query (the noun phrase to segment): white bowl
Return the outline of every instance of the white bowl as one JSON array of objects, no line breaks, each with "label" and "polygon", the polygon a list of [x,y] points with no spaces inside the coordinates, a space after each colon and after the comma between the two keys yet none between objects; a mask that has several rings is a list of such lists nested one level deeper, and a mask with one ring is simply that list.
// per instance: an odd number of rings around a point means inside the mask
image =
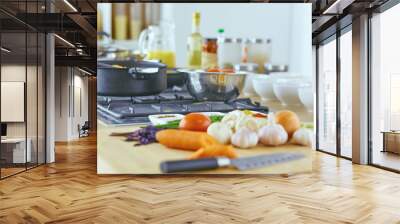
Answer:
[{"label": "white bowl", "polygon": [[298,87],[298,95],[301,102],[306,108],[308,111],[312,112],[314,107],[314,95],[313,90],[311,84],[305,84]]},{"label": "white bowl", "polygon": [[298,95],[298,87],[304,83],[304,80],[299,78],[281,78],[283,79],[278,79],[274,81],[273,86],[273,90],[276,96],[282,104],[287,106],[296,105],[301,105],[301,102]]},{"label": "white bowl", "polygon": [[267,75],[257,75],[252,78],[253,87],[256,93],[260,96],[262,100],[266,101],[271,100],[276,100],[276,97],[273,91],[273,79],[271,76]]},{"label": "white bowl", "polygon": [[271,73],[270,76],[271,76],[273,80],[282,79],[282,78],[287,79],[301,79],[305,78],[299,75],[294,73],[282,72],[274,72],[276,73]]},{"label": "white bowl", "polygon": [[258,94],[255,91],[253,84],[253,78],[257,76],[258,76],[258,74],[252,73],[247,73],[245,80],[243,91],[246,96],[255,96]]}]

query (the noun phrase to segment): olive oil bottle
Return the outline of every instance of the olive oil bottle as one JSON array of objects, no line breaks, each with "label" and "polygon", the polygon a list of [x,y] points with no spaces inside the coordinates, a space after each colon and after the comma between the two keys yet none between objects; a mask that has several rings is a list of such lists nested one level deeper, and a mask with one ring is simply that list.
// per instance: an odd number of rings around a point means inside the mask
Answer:
[{"label": "olive oil bottle", "polygon": [[193,15],[192,22],[193,20],[192,28],[192,32],[190,36],[188,37],[187,50],[188,55],[187,56],[188,67],[191,68],[196,69],[201,68],[202,47],[203,38],[200,33],[200,13],[196,11]]}]

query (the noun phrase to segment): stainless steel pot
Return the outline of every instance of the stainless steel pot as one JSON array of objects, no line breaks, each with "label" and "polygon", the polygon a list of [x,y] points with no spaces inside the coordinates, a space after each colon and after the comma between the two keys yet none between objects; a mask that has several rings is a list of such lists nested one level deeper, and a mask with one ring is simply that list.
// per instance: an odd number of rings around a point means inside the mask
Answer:
[{"label": "stainless steel pot", "polygon": [[241,73],[220,73],[214,72],[192,71],[187,71],[187,82],[186,86],[190,94],[198,100],[203,101],[231,101],[237,98],[242,92],[246,75],[247,74]]}]

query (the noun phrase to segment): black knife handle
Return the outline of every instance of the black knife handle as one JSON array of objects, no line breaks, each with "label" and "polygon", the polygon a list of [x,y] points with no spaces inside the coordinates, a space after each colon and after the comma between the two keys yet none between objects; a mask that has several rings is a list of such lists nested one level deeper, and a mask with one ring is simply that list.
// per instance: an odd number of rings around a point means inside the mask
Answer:
[{"label": "black knife handle", "polygon": [[168,161],[160,163],[160,168],[163,173],[173,173],[177,172],[194,171],[209,170],[218,168],[218,162],[216,158],[203,158],[205,159],[185,160]]}]

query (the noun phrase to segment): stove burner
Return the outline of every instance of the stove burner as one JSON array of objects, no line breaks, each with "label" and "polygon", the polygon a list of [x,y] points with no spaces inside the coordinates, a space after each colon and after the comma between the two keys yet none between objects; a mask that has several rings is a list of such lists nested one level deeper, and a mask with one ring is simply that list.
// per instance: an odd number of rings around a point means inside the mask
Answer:
[{"label": "stove burner", "polygon": [[245,109],[262,112],[268,112],[268,108],[262,106],[258,103],[252,102],[249,98],[237,99],[231,102],[215,101],[198,101],[185,91],[176,92],[178,91],[168,90],[159,95],[153,96],[127,97],[113,97],[99,98],[97,107],[99,118],[109,124],[125,124],[146,123],[150,122],[146,116],[154,114],[162,114],[175,113],[186,114],[192,112],[229,112],[236,109],[244,110]]}]

